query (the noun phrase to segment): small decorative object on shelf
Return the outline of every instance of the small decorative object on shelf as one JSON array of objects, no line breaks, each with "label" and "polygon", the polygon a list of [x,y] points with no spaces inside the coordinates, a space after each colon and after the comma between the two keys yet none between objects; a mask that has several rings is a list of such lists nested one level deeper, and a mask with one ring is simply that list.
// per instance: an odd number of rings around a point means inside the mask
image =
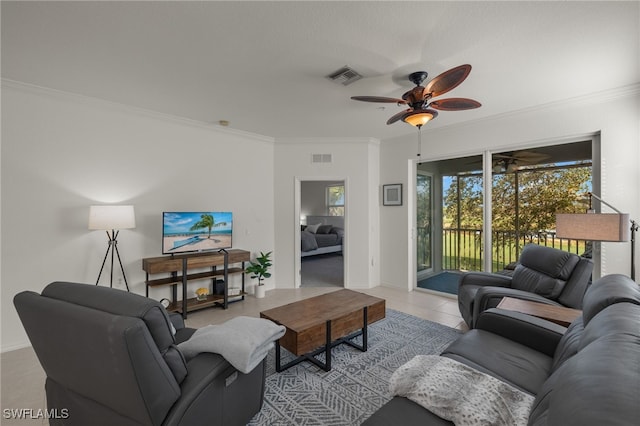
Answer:
[{"label": "small decorative object on shelf", "polygon": [[206,300],[209,293],[208,289],[204,288],[200,287],[202,288],[199,288],[195,291],[196,297],[198,301],[204,301]]}]

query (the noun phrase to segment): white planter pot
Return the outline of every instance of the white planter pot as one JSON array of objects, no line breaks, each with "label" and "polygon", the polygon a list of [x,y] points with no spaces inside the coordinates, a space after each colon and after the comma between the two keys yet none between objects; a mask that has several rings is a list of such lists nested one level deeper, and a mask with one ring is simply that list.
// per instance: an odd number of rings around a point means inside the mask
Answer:
[{"label": "white planter pot", "polygon": [[258,298],[264,298],[265,296],[265,286],[263,285],[261,286],[255,286],[255,296]]}]

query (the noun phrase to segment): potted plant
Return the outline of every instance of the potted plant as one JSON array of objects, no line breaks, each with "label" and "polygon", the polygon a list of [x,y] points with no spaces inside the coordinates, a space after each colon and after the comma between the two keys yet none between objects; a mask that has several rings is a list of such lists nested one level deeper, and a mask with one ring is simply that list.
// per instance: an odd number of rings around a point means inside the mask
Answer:
[{"label": "potted plant", "polygon": [[249,261],[250,265],[244,271],[251,274],[252,279],[258,278],[258,283],[255,289],[255,293],[256,297],[261,298],[265,297],[265,292],[263,280],[271,276],[269,269],[272,265],[270,257],[273,252],[264,253],[260,251],[260,256],[256,257],[255,262]]}]

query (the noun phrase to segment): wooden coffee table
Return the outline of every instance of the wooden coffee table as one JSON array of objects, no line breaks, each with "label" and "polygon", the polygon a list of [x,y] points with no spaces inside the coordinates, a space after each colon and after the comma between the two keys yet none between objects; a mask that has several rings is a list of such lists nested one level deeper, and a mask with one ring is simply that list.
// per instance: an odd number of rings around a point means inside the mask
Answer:
[{"label": "wooden coffee table", "polygon": [[535,302],[514,298],[504,297],[496,307],[499,308],[518,312],[545,319],[560,325],[567,327],[576,318],[583,313],[581,310]]},{"label": "wooden coffee table", "polygon": [[[286,327],[286,334],[276,342],[276,371],[280,372],[305,360],[313,363],[326,371],[331,371],[331,349],[341,343],[346,343],[362,351],[367,351],[367,325],[385,318],[385,300],[376,297],[345,289],[306,299],[261,312],[259,316],[273,321]],[[284,365],[281,365],[281,346],[299,357]],[[351,339],[362,334],[362,345],[354,344]],[[325,353],[325,363],[320,361],[314,357],[323,352]]]}]

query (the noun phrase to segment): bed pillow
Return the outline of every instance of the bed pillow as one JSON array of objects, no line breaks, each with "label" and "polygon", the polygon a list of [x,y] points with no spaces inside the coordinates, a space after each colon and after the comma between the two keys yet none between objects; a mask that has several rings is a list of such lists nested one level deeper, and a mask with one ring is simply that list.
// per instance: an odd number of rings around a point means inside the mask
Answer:
[{"label": "bed pillow", "polygon": [[323,224],[320,223],[318,224],[312,225],[308,225],[306,229],[306,231],[310,232],[314,234],[317,233],[318,228]]},{"label": "bed pillow", "polygon": [[318,247],[317,241],[314,234],[309,233],[311,232],[306,231],[302,231],[301,234],[301,251],[305,252],[317,249]]},{"label": "bed pillow", "polygon": [[316,234],[329,234],[333,228],[333,226],[331,225],[323,225],[319,226],[316,232]]}]

